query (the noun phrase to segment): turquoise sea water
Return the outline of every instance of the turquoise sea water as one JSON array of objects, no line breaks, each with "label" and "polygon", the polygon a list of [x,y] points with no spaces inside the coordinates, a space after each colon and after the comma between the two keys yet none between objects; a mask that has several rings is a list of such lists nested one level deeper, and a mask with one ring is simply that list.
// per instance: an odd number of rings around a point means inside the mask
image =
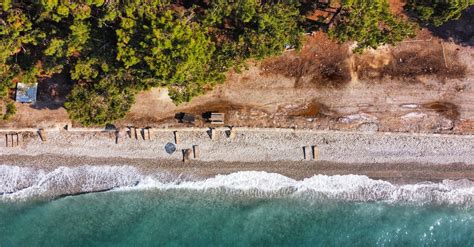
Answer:
[{"label": "turquoise sea water", "polygon": [[45,202],[0,202],[0,246],[213,246],[474,246],[474,209],[464,207],[374,203],[361,203],[312,200],[301,197],[260,197],[230,194],[222,192],[203,192],[183,190],[128,191],[95,193],[67,197]]}]

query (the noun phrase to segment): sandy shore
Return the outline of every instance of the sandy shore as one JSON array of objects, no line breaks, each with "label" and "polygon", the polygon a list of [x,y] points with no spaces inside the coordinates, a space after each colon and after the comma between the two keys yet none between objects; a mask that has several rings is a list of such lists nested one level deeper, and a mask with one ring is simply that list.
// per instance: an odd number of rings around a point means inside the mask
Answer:
[{"label": "sandy shore", "polygon": [[5,164],[22,167],[35,167],[49,172],[61,166],[70,167],[76,167],[88,165],[103,166],[132,166],[138,168],[143,175],[150,175],[163,172],[170,173],[175,177],[181,176],[199,179],[212,177],[219,174],[228,174],[241,171],[263,171],[280,174],[298,180],[310,177],[317,174],[328,175],[347,175],[352,174],[365,175],[373,179],[380,179],[398,184],[406,184],[427,181],[438,182],[445,179],[457,180],[462,179],[474,180],[474,166],[460,163],[447,164],[413,163],[387,163],[381,164],[377,163],[357,164],[327,162],[323,161],[306,162],[296,161],[239,162],[201,161],[192,161],[187,163],[171,160],[158,160],[134,158],[102,158],[50,155],[29,156],[9,155],[2,155],[0,159],[0,164]]},{"label": "sandy shore", "polygon": [[[436,181],[444,179],[474,179],[474,136],[371,133],[328,132],[305,130],[277,129],[237,129],[237,136],[233,139],[229,138],[224,127],[215,132],[216,139],[211,139],[206,129],[182,129],[178,131],[180,143],[176,145],[177,152],[168,155],[164,147],[167,143],[175,143],[173,130],[153,130],[151,140],[136,139],[125,135],[117,145],[113,132],[47,131],[47,142],[43,142],[35,133],[24,134],[22,147],[1,147],[0,164],[22,166],[48,170],[63,166],[100,165],[130,165],[138,168],[145,173],[165,171],[177,174],[190,174],[200,177],[209,177],[218,174],[228,174],[233,172],[251,170],[273,172],[297,179],[310,177],[316,174],[334,175],[339,174],[358,174],[399,183],[408,183],[427,180]],[[182,149],[192,148],[193,145],[200,145],[201,159],[185,163],[181,162],[182,158]],[[302,146],[318,146],[320,158],[316,161],[305,161]]]}]

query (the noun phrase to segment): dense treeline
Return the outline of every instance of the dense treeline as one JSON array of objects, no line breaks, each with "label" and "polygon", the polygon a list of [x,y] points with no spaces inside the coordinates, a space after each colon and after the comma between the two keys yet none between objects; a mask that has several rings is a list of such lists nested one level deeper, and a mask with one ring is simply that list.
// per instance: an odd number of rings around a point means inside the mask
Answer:
[{"label": "dense treeline", "polygon": [[258,3],[254,0],[221,0],[189,8],[164,0],[111,1],[93,0],[71,2],[59,0],[3,2],[0,14],[0,33],[1,37],[0,58],[0,97],[7,98],[8,89],[14,87],[16,82],[32,83],[58,73],[65,73],[76,83],[65,104],[71,118],[85,125],[103,124],[123,117],[130,108],[137,92],[156,86],[167,87],[173,100],[177,103],[188,101],[224,79],[223,73],[230,67],[239,65],[248,58],[258,59],[282,53],[286,45],[300,46],[303,31],[298,23],[301,17],[296,4],[290,1]]},{"label": "dense treeline", "polygon": [[[15,111],[8,94],[17,82],[32,83],[61,73],[74,82],[74,86],[65,105],[71,118],[85,125],[101,125],[124,117],[133,103],[137,92],[158,86],[167,87],[175,103],[186,102],[224,80],[224,74],[230,67],[238,68],[248,59],[259,59],[280,54],[289,46],[297,48],[301,47],[303,29],[301,24],[304,18],[298,0],[229,0],[193,1],[194,5],[180,3],[183,1],[158,0],[111,1],[97,0],[71,1],[67,0],[2,0],[0,14],[0,98],[6,106],[7,112],[3,117],[10,117]],[[359,50],[368,47],[376,48],[380,44],[397,42],[413,34],[413,26],[389,13],[387,0],[344,0],[340,20],[329,34],[343,42],[351,40],[357,41]]]}]

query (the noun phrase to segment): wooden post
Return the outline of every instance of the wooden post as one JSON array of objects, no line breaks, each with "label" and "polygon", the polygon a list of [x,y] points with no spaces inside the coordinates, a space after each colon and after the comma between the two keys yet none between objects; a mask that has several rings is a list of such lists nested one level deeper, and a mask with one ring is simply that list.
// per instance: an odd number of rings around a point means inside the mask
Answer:
[{"label": "wooden post", "polygon": [[192,153],[192,150],[190,149],[184,149],[183,152],[183,162],[185,162],[189,161]]},{"label": "wooden post", "polygon": [[195,160],[196,159],[200,159],[200,149],[198,145],[193,145],[193,151]]},{"label": "wooden post", "polygon": [[18,134],[16,133],[11,135],[14,137],[12,139],[13,143],[12,147],[13,145],[14,147],[18,146],[19,143],[18,138]]},{"label": "wooden post", "polygon": [[216,139],[217,141],[217,131],[213,128],[210,129],[211,135],[211,140],[215,141]]},{"label": "wooden post", "polygon": [[133,127],[133,134],[135,139],[138,140],[138,136],[137,129],[136,127]]},{"label": "wooden post", "polygon": [[180,140],[178,131],[174,131],[173,134],[174,132],[174,136],[175,144],[180,144],[180,141],[182,140]]},{"label": "wooden post", "polygon": [[234,128],[231,128],[230,131],[229,135],[229,139],[234,140],[236,138],[237,132]]},{"label": "wooden post", "polygon": [[319,160],[319,148],[317,146],[313,146],[311,147],[312,151],[312,159],[315,160]]},{"label": "wooden post", "polygon": [[5,134],[6,143],[6,147],[9,147],[9,137],[8,139],[9,135],[7,134]]},{"label": "wooden post", "polygon": [[148,128],[149,140],[153,140],[154,136],[154,132],[152,128]]},{"label": "wooden post", "polygon": [[18,145],[21,146],[23,142],[23,135],[21,133],[17,134],[18,136]]},{"label": "wooden post", "polygon": [[118,144],[120,143],[122,139],[122,135],[120,130],[116,130],[115,135],[115,143]]},{"label": "wooden post", "polygon": [[304,160],[308,161],[309,159],[310,161],[310,151],[308,146],[303,146],[303,150]]},{"label": "wooden post", "polygon": [[143,130],[142,128],[143,138],[144,140],[148,140],[152,139],[150,137],[150,133],[149,128],[144,128]]},{"label": "wooden post", "polygon": [[40,129],[39,129],[38,133],[40,138],[43,142],[47,142],[47,136],[46,131],[42,128]]}]

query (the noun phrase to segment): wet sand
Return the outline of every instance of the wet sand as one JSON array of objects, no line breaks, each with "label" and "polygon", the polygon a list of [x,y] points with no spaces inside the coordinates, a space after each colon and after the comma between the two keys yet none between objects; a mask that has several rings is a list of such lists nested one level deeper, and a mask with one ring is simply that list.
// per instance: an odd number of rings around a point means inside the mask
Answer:
[{"label": "wet sand", "polygon": [[346,175],[350,174],[365,175],[373,179],[379,179],[398,184],[408,184],[428,181],[437,182],[447,179],[453,180],[466,179],[474,180],[474,166],[461,163],[446,164],[396,163],[386,163],[360,164],[327,162],[323,161],[283,161],[249,162],[195,161],[195,160],[184,163],[180,161],[170,160],[160,160],[133,158],[102,158],[52,155],[26,156],[12,155],[1,155],[0,164],[24,167],[31,167],[51,171],[59,167],[77,167],[86,165],[101,166],[107,165],[112,166],[132,166],[138,168],[144,175],[149,175],[166,172],[178,176],[192,177],[197,179],[212,177],[219,174],[228,174],[240,171],[262,171],[279,174],[299,180],[319,174],[326,175]]}]

